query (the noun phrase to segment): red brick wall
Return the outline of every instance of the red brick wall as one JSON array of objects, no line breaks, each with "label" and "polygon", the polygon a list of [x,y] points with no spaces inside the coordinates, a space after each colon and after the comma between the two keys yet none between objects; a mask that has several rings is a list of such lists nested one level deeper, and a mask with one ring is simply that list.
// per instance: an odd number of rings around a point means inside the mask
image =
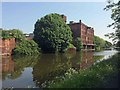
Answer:
[{"label": "red brick wall", "polygon": [[2,54],[11,54],[12,53],[12,49],[16,48],[15,47],[16,41],[15,43],[15,38],[10,38],[12,39],[0,39],[1,44],[0,45],[0,49],[2,50]]},{"label": "red brick wall", "polygon": [[83,44],[85,45],[89,44],[93,44],[94,31],[93,28],[89,27],[82,23],[81,24],[81,36],[80,34]]},{"label": "red brick wall", "polygon": [[87,29],[86,24],[85,26],[82,22],[81,24],[81,36],[80,34],[81,38],[81,39],[84,45],[85,43],[85,46],[87,42],[86,41],[87,36],[86,38],[87,35]]},{"label": "red brick wall", "polygon": [[69,23],[70,29],[71,27],[73,39],[78,38],[76,37],[80,37],[80,23],[71,23],[70,25]]}]

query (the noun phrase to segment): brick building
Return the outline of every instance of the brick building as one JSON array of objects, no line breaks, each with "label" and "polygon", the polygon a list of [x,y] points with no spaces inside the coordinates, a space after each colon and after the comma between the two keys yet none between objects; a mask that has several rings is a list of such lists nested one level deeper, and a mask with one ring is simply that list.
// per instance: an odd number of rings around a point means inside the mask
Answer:
[{"label": "brick building", "polygon": [[[83,44],[83,48],[86,49],[94,49],[93,39],[94,37],[94,29],[88,26],[81,22],[81,19],[79,22],[75,23],[74,21],[70,21],[70,23],[68,25],[70,26],[72,33],[73,39],[77,39],[75,38],[80,37]],[[66,23],[67,17],[62,15],[62,17]]]}]

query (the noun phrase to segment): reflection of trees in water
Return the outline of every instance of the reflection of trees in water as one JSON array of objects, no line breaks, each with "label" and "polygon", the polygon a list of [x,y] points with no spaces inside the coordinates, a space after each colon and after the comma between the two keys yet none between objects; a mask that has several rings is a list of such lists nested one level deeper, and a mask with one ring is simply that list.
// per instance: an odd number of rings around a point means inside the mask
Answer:
[{"label": "reflection of trees in water", "polygon": [[11,60],[13,63],[14,61],[14,68],[13,66],[14,70],[15,71],[10,72],[6,71],[7,72],[3,72],[3,74],[2,78],[5,79],[7,77],[13,79],[15,79],[19,77],[22,73],[23,70],[24,72],[24,68],[27,67],[33,67],[36,63],[38,59],[37,60],[38,56],[23,56],[21,57],[14,57],[13,60],[10,58],[8,59]]},{"label": "reflection of trees in water", "polygon": [[[19,77],[20,77],[20,76],[24,70],[24,68],[29,67],[33,67],[33,71],[32,72],[33,76],[33,80],[36,84],[37,86],[41,86],[41,84],[45,82],[47,80],[51,80],[55,78],[57,76],[65,75],[64,74],[69,68],[73,68],[77,70],[83,69],[89,66],[93,63],[93,52],[66,52],[68,53],[60,54],[62,53],[56,54],[42,54],[39,56],[26,56],[14,57],[12,61],[12,58],[9,58],[9,59],[12,64],[10,65],[13,65],[13,71],[8,69],[10,72],[6,71],[7,72],[3,72],[3,79],[7,78],[6,77],[11,79],[15,79]],[[95,59],[99,59],[96,57],[94,57]]]},{"label": "reflection of trees in water", "polygon": [[33,73],[32,71],[33,75],[33,79],[35,82],[37,86],[39,86],[44,82],[47,80],[51,80],[52,79],[56,76],[61,74],[66,71],[67,68],[68,70],[67,64],[66,66],[67,58],[65,57],[61,54],[55,54],[57,55],[53,54],[42,54],[40,60],[39,59],[37,63],[33,68]]},{"label": "reflection of trees in water", "polygon": [[65,75],[63,74],[70,68],[77,68],[75,67],[80,60],[81,62],[80,58],[81,60],[81,54],[79,53],[80,54],[72,53],[66,53],[64,54],[55,54],[57,55],[53,54],[42,54],[40,60],[39,59],[37,63],[33,68],[33,73],[32,71],[33,75],[33,79],[37,86],[41,87],[41,84],[45,82],[46,81],[52,80],[53,79],[57,76]]}]

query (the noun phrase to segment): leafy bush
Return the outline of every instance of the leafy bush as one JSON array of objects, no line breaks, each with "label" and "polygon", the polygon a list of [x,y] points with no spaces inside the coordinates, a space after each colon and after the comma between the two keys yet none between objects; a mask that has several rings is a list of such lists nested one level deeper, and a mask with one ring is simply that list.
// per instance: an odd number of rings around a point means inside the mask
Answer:
[{"label": "leafy bush", "polygon": [[18,42],[15,48],[14,50],[13,48],[13,53],[11,54],[15,55],[18,54],[16,55],[21,54],[26,55],[39,54],[39,50],[40,50],[38,47],[37,43],[36,43],[32,40],[23,40],[20,42]]},{"label": "leafy bush", "polygon": [[64,51],[68,46],[69,44],[72,40],[72,33],[69,26],[66,24],[61,16],[62,15],[56,14],[49,14],[42,18],[37,20],[36,24],[35,22],[34,36],[34,40],[36,41],[43,52],[56,52],[56,51],[60,52],[64,52]]},{"label": "leafy bush", "polygon": [[74,46],[76,47],[77,51],[80,51],[83,47],[83,45],[81,39],[79,37],[77,38],[73,41]]},{"label": "leafy bush", "polygon": [[2,35],[0,36],[4,39],[14,38],[18,41],[22,41],[21,40],[25,39],[25,37],[22,31],[21,31],[17,29],[13,29],[11,30],[0,30],[2,31]]},{"label": "leafy bush", "polygon": [[70,42],[67,48],[77,48],[72,44]]}]

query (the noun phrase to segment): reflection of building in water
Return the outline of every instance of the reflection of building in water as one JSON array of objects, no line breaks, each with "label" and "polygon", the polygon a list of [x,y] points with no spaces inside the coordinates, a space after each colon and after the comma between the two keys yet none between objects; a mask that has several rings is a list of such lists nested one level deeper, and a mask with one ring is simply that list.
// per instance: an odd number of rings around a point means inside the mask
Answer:
[{"label": "reflection of building in water", "polygon": [[14,61],[13,61],[11,56],[2,56],[2,72],[13,72],[14,70]]},{"label": "reflection of building in water", "polygon": [[84,51],[82,55],[82,59],[80,65],[80,69],[84,69],[89,67],[90,66],[94,63],[93,56],[93,52],[91,50],[90,52]]},{"label": "reflection of building in water", "polygon": [[75,56],[70,59],[72,65],[72,69],[73,68],[76,70],[84,69],[88,67],[93,64],[94,60],[93,62],[93,52],[91,51],[81,51],[83,52],[78,52],[74,55]]}]

